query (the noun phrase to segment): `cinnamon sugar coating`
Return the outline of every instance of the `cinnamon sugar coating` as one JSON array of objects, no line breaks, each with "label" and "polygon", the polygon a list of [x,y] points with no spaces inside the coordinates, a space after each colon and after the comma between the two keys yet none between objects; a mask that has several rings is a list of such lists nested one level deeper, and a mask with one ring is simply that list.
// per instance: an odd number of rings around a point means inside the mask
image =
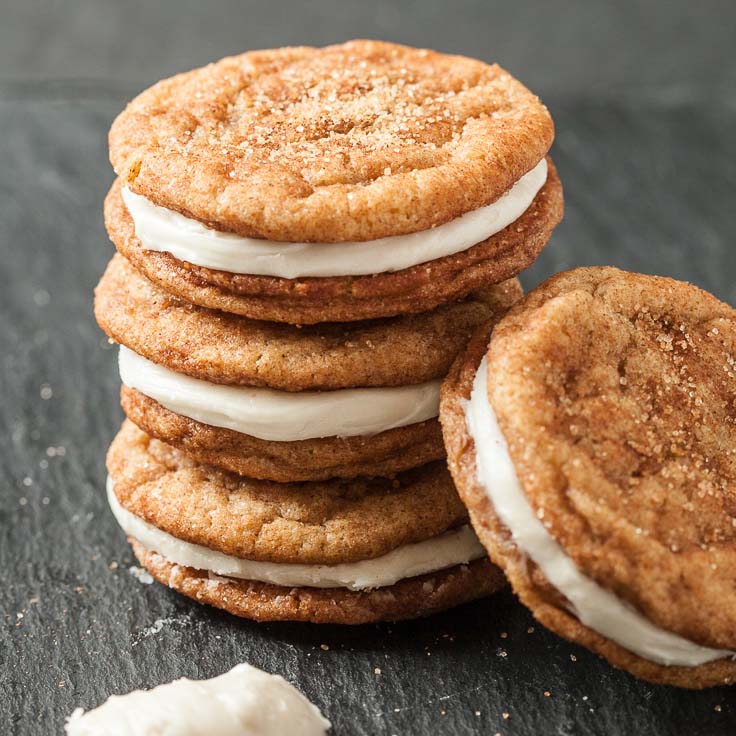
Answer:
[{"label": "cinnamon sugar coating", "polygon": [[[736,386],[736,312],[711,295],[686,283],[606,268],[586,268],[557,275],[530,293],[496,326],[488,349],[489,395],[524,492],[548,530],[584,574],[638,610],[656,625],[703,646],[736,650],[736,606],[733,588],[736,572],[736,466],[734,462]],[[490,325],[472,340],[465,355],[457,359],[443,387],[441,417],[451,471],[477,533],[496,563],[502,567],[523,603],[550,629],[599,653],[612,663],[650,681],[695,688],[734,682],[736,662],[725,658],[697,667],[668,667],[648,662],[586,627],[570,613],[563,597],[516,547],[476,479],[474,445],[465,425],[463,401],[469,397],[476,369],[487,349]]]},{"label": "cinnamon sugar coating", "polygon": [[327,242],[358,241],[425,230],[494,201],[545,156],[555,136],[551,117],[539,99],[500,67],[468,58],[376,41],[353,41],[320,49],[301,47],[249,52],[161,81],[135,98],[114,122],[109,137],[111,162],[116,172],[131,189],[154,202],[218,229],[271,240]]}]

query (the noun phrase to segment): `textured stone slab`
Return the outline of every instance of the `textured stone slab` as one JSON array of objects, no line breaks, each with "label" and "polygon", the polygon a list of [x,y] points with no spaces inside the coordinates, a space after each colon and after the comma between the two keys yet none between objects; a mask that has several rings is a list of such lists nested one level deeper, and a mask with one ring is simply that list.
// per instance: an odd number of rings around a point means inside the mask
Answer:
[{"label": "textured stone slab", "polygon": [[[208,678],[243,660],[291,679],[324,710],[339,734],[510,733],[731,734],[736,726],[736,700],[732,691],[684,692],[642,683],[539,628],[508,592],[427,620],[397,625],[345,628],[250,624],[198,606],[137,574],[128,546],[104,504],[104,450],[120,423],[115,356],[91,318],[92,289],[111,253],[101,222],[101,201],[113,175],[106,162],[105,136],[110,120],[125,100],[113,91],[99,95],[63,87],[30,99],[0,100],[0,437],[0,733],[58,735],[65,716],[77,705],[95,706],[111,693],[160,684],[180,676]],[[554,271],[575,265],[611,263],[629,269],[685,277],[736,303],[736,220],[733,215],[736,108],[721,105],[628,106],[549,99],[559,134],[554,153],[567,193],[567,216],[547,251],[524,279],[528,287]]]}]

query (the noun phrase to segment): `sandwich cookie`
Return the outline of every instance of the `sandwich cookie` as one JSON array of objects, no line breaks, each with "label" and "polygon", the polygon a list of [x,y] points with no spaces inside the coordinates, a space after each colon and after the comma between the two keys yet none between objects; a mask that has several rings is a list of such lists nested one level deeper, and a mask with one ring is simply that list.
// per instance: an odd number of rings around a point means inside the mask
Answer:
[{"label": "sandwich cookie", "polygon": [[281,484],[252,480],[195,463],[180,452],[148,436],[127,420],[110,447],[107,460],[109,475],[108,496],[113,513],[127,535],[139,560],[159,581],[192,598],[254,620],[288,620],[352,624],[417,617],[489,594],[504,584],[502,573],[490,562],[467,521],[466,513],[443,463],[432,463],[392,479]]},{"label": "sandwich cookie", "polygon": [[509,279],[532,263],[562,217],[562,188],[548,153],[555,133],[550,115],[538,98],[502,69],[475,60],[375,41],[356,41],[320,49],[302,47],[245,53],[158,83],[134,99],[112,125],[109,154],[118,178],[107,197],[104,214],[108,231],[118,250],[152,281],[189,302],[258,319],[298,324],[369,319],[423,311],[462,297],[479,287]]},{"label": "sandwich cookie", "polygon": [[443,387],[441,416],[451,472],[482,543],[505,572],[519,598],[543,624],[564,637],[592,649],[613,664],[649,681],[693,688],[732,683],[736,675],[736,482],[734,408],[736,401],[736,311],[691,284],[604,268],[583,268],[554,276],[523,299],[496,325],[489,342],[490,326],[479,331],[452,369]]},{"label": "sandwich cookie", "polygon": [[199,461],[252,477],[285,482],[365,475],[388,475],[445,457],[438,417],[440,381],[475,329],[491,316],[504,312],[522,293],[517,279],[476,292],[465,299],[420,315],[349,324],[328,324],[299,328],[288,325],[261,322],[192,305],[173,297],[141,276],[119,255],[113,258],[96,291],[95,310],[98,323],[121,347],[122,405],[128,417],[147,433],[182,450]]}]

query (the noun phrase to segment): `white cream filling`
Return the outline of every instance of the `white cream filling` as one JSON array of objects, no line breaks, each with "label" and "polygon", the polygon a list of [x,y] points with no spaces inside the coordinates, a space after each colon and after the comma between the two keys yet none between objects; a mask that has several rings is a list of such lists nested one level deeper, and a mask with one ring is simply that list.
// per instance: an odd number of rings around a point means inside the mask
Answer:
[{"label": "white cream filling", "polygon": [[177,373],[154,363],[121,345],[119,356],[120,377],[124,384],[139,391],[173,412],[210,425],[229,429],[265,440],[286,442],[325,437],[367,436],[431,419],[438,416],[440,379],[410,386],[345,389],[330,391],[285,392],[264,388],[218,385]]},{"label": "white cream filling", "polygon": [[507,445],[487,396],[487,365],[484,357],[476,373],[470,399],[465,405],[467,428],[475,443],[477,479],[492,503],[498,517],[509,530],[519,550],[530,558],[554,587],[569,601],[571,610],[584,625],[643,658],[662,665],[695,666],[726,657],[734,656],[734,652],[705,647],[656,626],[632,607],[580,572],[572,560],[548,532],[536,515],[525,495],[508,452]]},{"label": "white cream filling", "polygon": [[269,674],[247,664],[240,664],[225,674],[211,679],[194,681],[183,678],[147,691],[137,690],[122,696],[113,695],[102,705],[86,713],[79,709],[75,710],[66,725],[66,736],[213,736],[281,736],[288,733],[297,736],[322,736],[332,725],[311,702],[282,677]]},{"label": "white cream filling", "polygon": [[400,580],[438,571],[484,557],[486,553],[470,526],[466,525],[419,543],[407,544],[379,557],[356,562],[332,565],[320,565],[255,561],[230,556],[203,546],[181,540],[161,530],[122,507],[114,493],[112,480],[108,477],[107,488],[108,503],[117,521],[125,533],[139,541],[147,550],[156,552],[175,564],[209,572],[219,576],[257,581],[287,587],[345,588],[358,591],[391,586]]},{"label": "white cream filling", "polygon": [[449,222],[424,231],[360,242],[320,243],[277,242],[245,237],[208,228],[198,221],[157,205],[124,187],[122,191],[123,200],[134,222],[136,234],[145,249],[169,252],[177,259],[208,268],[232,273],[271,276],[290,279],[304,277],[356,276],[397,271],[466,250],[501,231],[521,216],[528,208],[547,179],[547,162],[544,158],[495,202],[465,214]]}]

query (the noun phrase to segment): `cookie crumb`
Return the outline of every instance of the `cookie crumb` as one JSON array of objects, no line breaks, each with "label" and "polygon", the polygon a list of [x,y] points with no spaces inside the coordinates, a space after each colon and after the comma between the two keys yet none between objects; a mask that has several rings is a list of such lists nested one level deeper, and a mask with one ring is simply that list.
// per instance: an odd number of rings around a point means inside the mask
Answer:
[{"label": "cookie crumb", "polygon": [[146,570],[142,568],[134,566],[131,566],[128,571],[139,582],[143,584],[148,585],[152,584],[154,580],[150,573]]}]

